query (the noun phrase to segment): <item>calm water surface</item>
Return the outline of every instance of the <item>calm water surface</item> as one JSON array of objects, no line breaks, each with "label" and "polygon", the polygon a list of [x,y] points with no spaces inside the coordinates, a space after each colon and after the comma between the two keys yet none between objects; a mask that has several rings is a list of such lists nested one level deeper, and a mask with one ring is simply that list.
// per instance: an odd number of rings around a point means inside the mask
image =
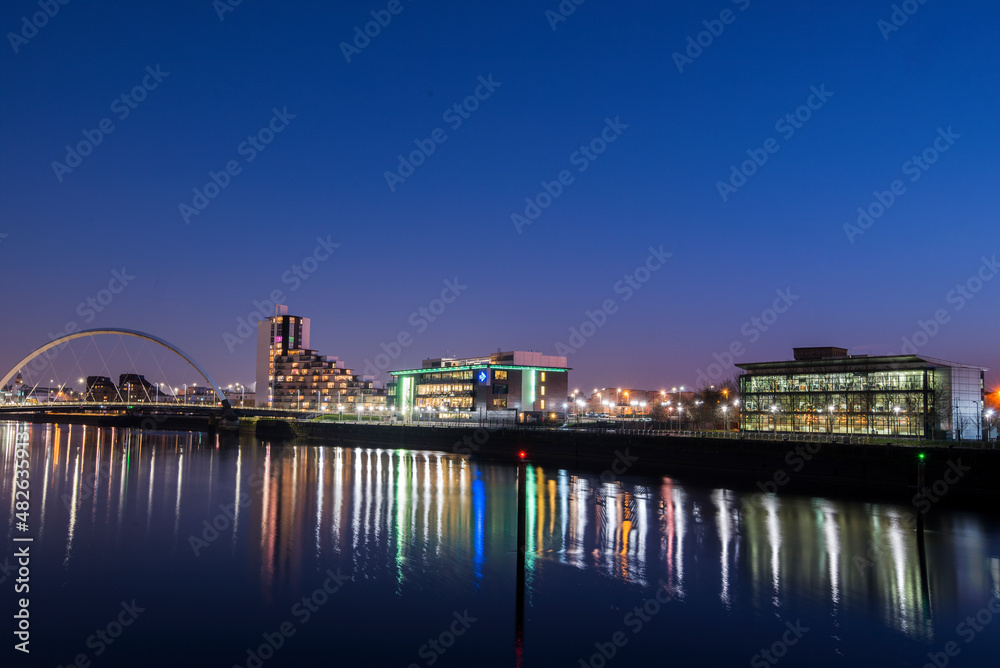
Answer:
[{"label": "calm water surface", "polygon": [[[1000,609],[1000,523],[996,514],[937,510],[926,517],[923,569],[909,506],[822,497],[768,496],[665,477],[621,477],[610,483],[589,472],[528,466],[523,640],[516,644],[517,467],[436,452],[285,445],[187,434],[1,423],[0,488],[9,519],[0,546],[4,665],[70,665],[80,655],[93,666],[728,666],[924,666],[933,654],[950,666],[1000,666],[1000,622],[988,608]],[[30,575],[31,655],[13,652],[14,537],[32,535]],[[15,530],[15,430],[28,431],[31,445],[30,531]]]}]

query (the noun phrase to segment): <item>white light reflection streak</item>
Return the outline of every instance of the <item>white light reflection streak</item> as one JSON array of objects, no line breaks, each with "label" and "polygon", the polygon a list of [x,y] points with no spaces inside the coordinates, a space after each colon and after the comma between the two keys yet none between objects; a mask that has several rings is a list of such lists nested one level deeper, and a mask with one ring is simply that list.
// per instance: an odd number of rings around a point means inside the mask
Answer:
[{"label": "white light reflection streak", "polygon": [[321,535],[322,517],[324,502],[324,484],[325,462],[325,448],[320,447],[316,475],[317,482],[316,497],[316,512],[315,541],[316,555],[318,556],[322,553],[321,546]]},{"label": "white light reflection streak", "polygon": [[363,523],[364,535],[364,543],[368,545],[371,531],[372,490],[372,474],[373,470],[372,453],[372,449],[367,449],[363,452],[366,455],[364,492],[364,519]]},{"label": "white light reflection streak", "polygon": [[780,573],[780,552],[781,542],[780,523],[777,515],[778,503],[776,498],[772,495],[765,495],[764,501],[767,512],[767,528],[768,538],[771,548],[771,563],[773,596],[772,601],[776,607],[780,607],[779,577]]},{"label": "white light reflection streak", "polygon": [[174,547],[176,550],[176,543],[179,526],[180,511],[182,491],[183,471],[183,462],[184,454],[182,451],[178,460],[178,479],[176,493],[175,516],[174,543]]},{"label": "white light reflection streak", "polygon": [[75,533],[75,528],[77,520],[77,516],[79,489],[80,471],[81,464],[79,451],[78,451],[74,468],[73,490],[69,516],[69,524],[67,538],[66,552],[64,560],[64,566],[68,566],[69,561],[72,550],[72,545]]},{"label": "white light reflection streak", "polygon": [[333,519],[332,527],[333,533],[332,543],[336,551],[340,552],[341,536],[341,519],[343,500],[344,450],[339,447],[335,449],[335,456],[333,478],[333,489],[334,493],[332,513]]},{"label": "white light reflection streak", "polygon": [[839,531],[835,507],[826,499],[820,506],[823,513],[825,543],[830,573],[831,600],[836,610],[839,603],[839,557],[841,550]]},{"label": "white light reflection streak", "polygon": [[684,577],[684,553],[683,542],[686,531],[686,520],[684,510],[684,492],[680,489],[674,486],[672,493],[673,515],[676,535],[675,542],[676,588],[683,593]]},{"label": "white light reflection streak", "polygon": [[588,510],[586,503],[589,491],[588,481],[581,476],[577,476],[575,486],[573,504],[575,508],[576,517],[576,521],[573,564],[579,568],[584,568],[584,559]]},{"label": "white light reflection streak", "polygon": [[424,477],[423,490],[424,515],[423,522],[423,542],[425,558],[428,552],[427,547],[429,538],[431,497],[430,472],[430,457],[429,453],[424,453],[423,479]]},{"label": "white light reflection streak", "polygon": [[382,521],[383,483],[383,449],[377,449],[376,454],[375,485],[375,511],[374,538],[376,545],[379,544]]},{"label": "white light reflection streak", "polygon": [[148,483],[147,518],[147,537],[151,528],[152,506],[155,481],[155,459],[157,451],[155,447],[152,450],[150,460],[150,470]]},{"label": "white light reflection streak", "polygon": [[353,476],[354,484],[352,495],[352,544],[355,568],[357,566],[357,548],[359,539],[361,511],[361,462],[359,450],[351,450],[354,466]]},{"label": "white light reflection streak", "polygon": [[439,453],[436,457],[436,533],[437,542],[435,549],[435,554],[440,555],[443,539],[442,535],[443,529],[444,484],[444,468],[441,456]]},{"label": "white light reflection streak", "polygon": [[240,505],[241,480],[242,470],[242,454],[243,448],[239,447],[237,453],[236,481],[234,505],[234,517],[233,530],[232,545],[234,553],[237,542],[237,537],[239,525]]},{"label": "white light reflection streak", "polygon": [[900,630],[908,634],[912,632],[910,621],[907,617],[907,609],[910,603],[907,596],[906,579],[906,549],[904,545],[904,535],[899,514],[893,510],[888,512],[890,519],[890,525],[888,529],[889,539],[893,565],[895,571],[896,579],[898,613],[900,620]]},{"label": "white light reflection streak", "polygon": [[715,489],[711,495],[717,509],[716,520],[721,548],[720,556],[721,578],[721,585],[720,598],[728,610],[731,604],[729,592],[729,545],[732,532],[729,504],[723,489]]}]

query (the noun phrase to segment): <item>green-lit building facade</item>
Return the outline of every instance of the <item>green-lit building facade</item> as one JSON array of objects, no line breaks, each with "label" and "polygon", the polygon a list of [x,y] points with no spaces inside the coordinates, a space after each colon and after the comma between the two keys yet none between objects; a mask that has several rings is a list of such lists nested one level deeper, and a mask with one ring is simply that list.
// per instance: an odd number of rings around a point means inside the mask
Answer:
[{"label": "green-lit building facade", "polygon": [[849,355],[844,348],[794,348],[794,360],[786,361],[737,364],[745,373],[740,376],[740,429],[746,431],[794,432],[931,438],[979,439],[983,421],[985,368],[955,363],[915,354],[884,356]]},{"label": "green-lit building facade", "polygon": [[568,393],[568,370],[565,357],[525,351],[496,352],[484,357],[425,359],[421,369],[390,371],[394,379],[388,388],[388,400],[406,420],[470,420],[494,422],[552,422],[565,420],[565,404]]}]

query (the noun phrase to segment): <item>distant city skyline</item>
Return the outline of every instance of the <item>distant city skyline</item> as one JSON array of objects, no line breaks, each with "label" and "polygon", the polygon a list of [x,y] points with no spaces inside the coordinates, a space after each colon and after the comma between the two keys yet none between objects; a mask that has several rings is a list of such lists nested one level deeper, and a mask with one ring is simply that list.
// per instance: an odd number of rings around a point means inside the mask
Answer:
[{"label": "distant city skyline", "polygon": [[740,1],[625,6],[585,2],[567,14],[558,3],[513,3],[498,7],[400,2],[394,14],[385,3],[237,4],[61,5],[41,21],[38,2],[9,2],[1,8],[0,86],[11,92],[0,111],[0,307],[5,312],[0,374],[38,346],[74,328],[119,327],[149,332],[176,344],[202,363],[221,385],[254,382],[256,330],[248,321],[276,301],[313,322],[313,347],[359,373],[417,368],[423,359],[508,349],[567,356],[570,388],[696,386],[737,376],[733,363],[789,360],[794,346],[838,346],[877,356],[907,352],[986,367],[987,392],[1000,390],[1000,285],[996,246],[998,72],[993,45],[1000,8],[989,3],[923,4],[902,20],[889,3],[844,2],[822,8]]}]

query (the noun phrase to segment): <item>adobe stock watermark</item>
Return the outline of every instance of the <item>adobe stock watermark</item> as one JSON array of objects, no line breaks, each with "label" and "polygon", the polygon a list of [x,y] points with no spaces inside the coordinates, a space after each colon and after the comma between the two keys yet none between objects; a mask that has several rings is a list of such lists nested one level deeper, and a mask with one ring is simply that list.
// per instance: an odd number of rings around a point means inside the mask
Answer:
[{"label": "adobe stock watermark", "polygon": [[[117,128],[111,118],[105,117],[100,120],[92,130],[84,129],[80,132],[84,137],[74,145],[66,144],[66,154],[62,162],[54,161],[50,164],[59,183],[63,182],[64,175],[71,173],[82,164],[85,158],[92,154],[95,148],[103,142],[106,136],[111,134]],[[156,89],[170,73],[161,71],[159,63],[154,69],[150,66],[145,67],[146,75],[130,91],[122,94],[110,103],[110,111],[117,116],[119,121],[123,121],[147,98],[149,93]]]},{"label": "adobe stock watermark", "polygon": [[[683,54],[677,51],[673,52],[672,57],[679,72],[683,73],[685,66],[693,64],[715,41],[719,37],[723,34],[725,27],[735,22],[737,14],[730,9],[726,8],[721,11],[718,19],[705,20],[701,22],[705,29],[699,32],[693,37],[689,35],[686,40],[686,47]],[[744,11],[751,5],[751,0],[731,0],[732,3],[738,5],[740,11]]]},{"label": "adobe stock watermark", "polygon": [[431,323],[441,316],[450,304],[454,303],[469,286],[459,283],[460,278],[456,277],[452,280],[444,279],[444,284],[439,297],[432,299],[426,306],[422,306],[410,314],[408,321],[413,333],[408,329],[401,329],[393,340],[388,342],[382,341],[380,345],[382,352],[375,355],[374,362],[367,357],[364,361],[365,365],[362,375],[370,375],[374,376],[386,371],[401,354],[403,349],[409,347],[414,341],[413,334],[421,334],[427,330]]},{"label": "adobe stock watermark", "polygon": [[[964,281],[955,285],[946,295],[945,300],[947,304],[952,305],[951,310],[955,312],[961,311],[984,288],[985,284],[994,278],[1000,271],[1000,267],[995,253],[991,258],[981,256],[981,263],[976,272]],[[948,308],[937,308],[928,320],[917,319],[917,327],[909,337],[902,337],[901,354],[916,354],[920,348],[924,347],[940,330],[945,325],[951,321],[951,314]]]},{"label": "adobe stock watermark", "polygon": [[[124,632],[131,625],[136,621],[145,608],[138,606],[135,599],[130,602],[121,601],[120,605],[121,610],[116,617],[103,627],[98,629],[86,639],[85,644],[87,648],[93,651],[92,657],[97,658],[104,654]],[[91,663],[91,653],[83,652],[76,655],[73,660],[64,666],[60,664],[57,668],[87,668]]]},{"label": "adobe stock watermark", "polygon": [[797,644],[810,629],[802,625],[801,619],[794,622],[786,622],[786,629],[780,639],[771,644],[769,648],[762,650],[751,658],[750,665],[754,668],[765,668],[776,664],[788,653],[789,648]]},{"label": "adobe stock watermark", "polygon": [[[993,596],[975,615],[970,615],[956,626],[955,633],[967,645],[973,642],[979,634],[985,631],[987,626],[993,621],[995,615],[1000,614],[1000,597]],[[927,653],[929,662],[925,663],[922,668],[946,668],[953,658],[957,657],[962,651],[962,646],[955,641],[948,641],[940,651],[932,651]]]},{"label": "adobe stock watermark", "polygon": [[213,0],[212,7],[216,12],[220,22],[224,22],[226,14],[235,11],[235,8],[242,4],[243,0]]},{"label": "adobe stock watermark", "polygon": [[[510,218],[518,234],[522,234],[522,229],[536,221],[544,210],[563,194],[564,188],[574,183],[575,177],[570,170],[561,170],[552,181],[547,182],[543,180],[540,185],[542,189],[536,196],[524,198],[526,205],[523,212],[513,212]],[[606,117],[604,126],[598,136],[571,153],[569,157],[570,164],[576,167],[578,173],[585,172],[596,159],[607,150],[608,145],[617,140],[628,126],[620,122],[620,117],[616,116],[614,120]]]},{"label": "adobe stock watermark", "polygon": [[[123,266],[120,270],[115,269],[110,272],[111,276],[106,285],[77,304],[76,312],[83,320],[83,324],[90,324],[96,319],[98,314],[104,312],[114,300],[116,296],[122,293],[135,280],[136,276],[128,273],[127,268]],[[34,358],[28,363],[27,368],[34,372],[40,372],[45,370],[70,343],[64,342],[45,351]],[[49,342],[54,341],[65,336],[82,331],[80,323],[75,320],[68,320],[60,331],[48,332]]]},{"label": "adobe stock watermark", "polygon": [[[329,569],[325,572],[326,578],[321,587],[317,588],[307,596],[304,596],[291,607],[290,614],[298,623],[300,627],[308,623],[313,617],[351,578],[343,575],[338,567],[336,573]],[[291,620],[282,622],[273,632],[265,632],[260,635],[263,640],[257,647],[246,648],[245,668],[261,668],[298,630]],[[234,664],[233,668],[244,668],[239,664]]]},{"label": "adobe stock watermark", "polygon": [[[249,507],[251,503],[251,496],[246,492],[240,492],[239,496],[231,503],[218,504],[219,512],[210,520],[203,520],[200,535],[189,534],[188,543],[196,557],[219,538],[221,533],[235,527],[239,513],[239,509],[244,509]],[[265,481],[255,473],[251,475],[249,483],[252,490],[259,491],[263,488]]]},{"label": "adobe stock watermark", "polygon": [[360,54],[362,50],[371,44],[371,40],[377,37],[392,21],[393,17],[402,13],[405,8],[400,0],[389,0],[385,9],[373,10],[369,12],[373,20],[366,22],[363,28],[355,25],[352,43],[342,41],[339,46],[347,63],[352,63],[352,57]]},{"label": "adobe stock watermark", "polygon": [[[455,644],[456,640],[465,634],[477,618],[470,615],[468,609],[460,613],[456,610],[452,615],[454,619],[445,631],[441,632],[436,638],[431,638],[418,649],[418,656],[426,662],[425,666],[432,666]],[[419,668],[425,664],[411,663],[407,668]]]},{"label": "adobe stock watermark", "polygon": [[[894,179],[886,191],[873,191],[874,201],[865,206],[858,206],[856,224],[844,223],[843,228],[849,242],[853,244],[856,237],[862,235],[868,230],[893,206],[897,199],[907,192],[907,185],[900,179]],[[939,127],[937,131],[938,135],[929,146],[903,163],[901,170],[904,176],[908,176],[911,183],[918,181],[939,159],[942,154],[947,152],[961,135],[954,133],[950,125],[946,130]]]},{"label": "adobe stock watermark", "polygon": [[[819,442],[797,445],[786,453],[784,463],[790,467],[793,474],[799,472],[822,450],[823,444]],[[775,471],[770,480],[762,482],[758,481],[756,486],[762,491],[754,493],[749,500],[751,504],[758,508],[766,507],[764,494],[774,494],[792,479],[783,468]]]},{"label": "adobe stock watermark", "polygon": [[[732,164],[728,181],[717,181],[716,187],[724,203],[728,200],[729,196],[735,193],[768,161],[770,156],[778,152],[781,146],[774,137],[769,137],[762,144],[761,148],[745,150],[749,158],[738,165]],[[826,90],[825,84],[810,87],[810,93],[805,102],[793,111],[779,118],[774,125],[775,131],[780,132],[784,140],[788,140],[811,119],[814,112],[822,108],[835,93]]]},{"label": "adobe stock watermark", "polygon": [[[630,630],[633,637],[641,632],[664,607],[680,596],[680,591],[660,579],[657,588],[652,596],[641,603],[625,614],[622,619],[622,625]],[[593,644],[597,651],[588,658],[579,659],[579,668],[604,668],[616,655],[619,650],[627,645],[630,639],[628,634],[623,630],[613,632],[607,642],[597,642]]]},{"label": "adobe stock watermark", "polygon": [[[191,203],[182,202],[178,204],[178,210],[185,224],[190,224],[192,216],[197,216],[207,208],[212,201],[220,195],[223,190],[229,186],[233,179],[242,172],[243,167],[237,159],[231,159],[217,172],[210,170],[208,174],[209,180],[200,188],[194,186]],[[236,148],[237,155],[244,156],[246,165],[253,162],[259,153],[264,151],[269,144],[274,141],[275,137],[286,129],[292,119],[298,115],[289,113],[286,106],[279,110],[275,107],[267,124],[254,133],[249,135]]]},{"label": "adobe stock watermark", "polygon": [[907,23],[910,17],[917,13],[921,6],[926,4],[927,0],[905,0],[902,2],[891,6],[891,12],[888,20],[884,19],[880,19],[875,23],[885,41],[889,41],[889,36],[894,32],[898,31],[901,27]]},{"label": "adobe stock watermark", "polygon": [[602,472],[599,477],[600,482],[606,484],[615,482],[618,476],[624,475],[635,463],[639,461],[639,457],[629,455],[628,447],[623,450],[625,451],[615,450],[615,456],[610,466]]},{"label": "adobe stock watermark", "polygon": [[[766,308],[757,316],[753,316],[741,326],[740,331],[750,345],[756,343],[765,332],[778,321],[780,315],[786,313],[801,296],[792,293],[790,287],[783,290],[775,289],[776,296],[770,308]],[[716,361],[708,365],[707,370],[697,369],[696,385],[709,386],[727,374],[730,366],[747,351],[747,346],[739,339],[734,339],[725,351],[713,353],[713,357]]]},{"label": "adobe stock watermark", "polygon": [[[415,148],[406,155],[399,154],[396,171],[384,171],[384,177],[391,192],[395,192],[397,186],[414,174],[416,169],[425,163],[427,159],[436,151],[437,146],[447,141],[448,136],[443,128],[439,127],[431,131],[426,139],[414,139]],[[472,94],[445,110],[442,116],[442,121],[449,124],[452,131],[458,130],[465,120],[469,119],[474,112],[479,109],[481,103],[489,99],[503,83],[494,81],[492,73],[485,78],[479,75],[477,85]]]},{"label": "adobe stock watermark", "polygon": [[555,31],[560,23],[564,22],[575,12],[577,7],[583,4],[587,0],[561,0],[555,9],[548,9],[544,12],[544,16],[547,20],[552,30]]},{"label": "adobe stock watermark", "polygon": [[[618,312],[619,304],[614,297],[604,299],[595,311],[585,310],[585,319],[577,326],[570,326],[568,343],[556,342],[554,347],[558,355],[565,355],[578,352],[597,331],[606,324],[610,316]],[[648,248],[649,254],[643,263],[614,283],[612,287],[615,294],[622,295],[622,303],[628,302],[651,278],[654,273],[663,267],[666,262],[673,254],[665,252],[662,244],[657,248],[652,246]]]},{"label": "adobe stock watermark", "polygon": [[41,10],[30,15],[21,17],[20,31],[16,32],[8,32],[7,36],[15,54],[19,53],[21,47],[26,44],[37,35],[39,30],[45,27],[60,11],[60,7],[69,4],[70,0],[39,0],[37,4]]},{"label": "adobe stock watermark", "polygon": [[[926,515],[935,504],[948,494],[952,486],[956,485],[972,467],[966,466],[961,463],[961,457],[954,461],[948,460],[948,467],[939,479],[921,489],[912,497],[911,502],[917,512],[906,512],[901,515],[900,524],[906,531],[914,531],[918,525],[918,515]],[[891,537],[887,532],[883,532],[881,540],[870,539],[864,556],[855,555],[853,563],[858,572],[863,575],[866,569],[872,567],[881,559],[883,555],[892,553]]]},{"label": "adobe stock watermark", "polygon": [[[253,300],[254,309],[245,317],[236,318],[237,325],[233,333],[226,331],[221,335],[230,353],[234,352],[237,346],[256,336],[256,325],[272,316],[276,305],[287,301],[287,295],[281,288],[275,288],[262,300]],[[290,286],[289,293],[294,292],[317,271],[320,265],[329,259],[341,244],[332,242],[330,234],[326,238],[316,237],[317,246],[300,261],[294,264],[281,274],[281,283]]]}]

